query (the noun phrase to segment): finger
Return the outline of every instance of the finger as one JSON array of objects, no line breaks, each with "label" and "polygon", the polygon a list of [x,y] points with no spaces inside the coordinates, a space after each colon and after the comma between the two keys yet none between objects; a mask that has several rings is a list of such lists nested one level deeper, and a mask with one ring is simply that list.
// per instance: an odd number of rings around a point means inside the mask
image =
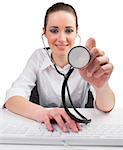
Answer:
[{"label": "finger", "polygon": [[56,121],[58,125],[61,129],[63,132],[67,132],[68,130],[65,124],[65,123],[60,115],[55,116],[54,118]]},{"label": "finger", "polygon": [[65,123],[62,118],[59,112],[59,109],[57,109],[52,111],[51,110],[50,115],[53,117],[51,118],[55,118],[54,119],[63,132],[67,132],[68,131],[65,125]]},{"label": "finger", "polygon": [[87,48],[90,50],[94,47],[96,47],[96,42],[94,38],[89,38],[86,43],[85,46]]},{"label": "finger", "polygon": [[101,66],[108,63],[109,62],[109,58],[106,56],[99,56],[101,57],[96,57],[98,58],[94,59],[93,62],[88,66],[87,71],[87,76],[90,77],[97,71],[99,70]]},{"label": "finger", "polygon": [[96,48],[95,46],[94,48],[92,48],[90,52],[91,56],[91,61],[92,61],[97,57],[105,55],[104,51],[101,50]]},{"label": "finger", "polygon": [[77,127],[77,123],[75,123],[75,121],[70,118],[67,114],[66,112],[62,112],[62,114],[61,114],[64,119],[65,120],[67,124],[73,132],[78,132],[79,130],[78,125]]},{"label": "finger", "polygon": [[79,128],[76,122],[72,120],[69,122],[68,123],[70,127],[73,132],[78,132],[79,130]]},{"label": "finger", "polygon": [[47,115],[44,119],[44,122],[48,130],[49,131],[53,131],[54,130],[50,122],[50,120]]},{"label": "finger", "polygon": [[107,64],[102,66],[98,71],[94,73],[94,77],[97,78],[99,78],[105,74],[106,76],[110,76],[111,72],[112,74],[113,69],[113,65],[109,63]]}]

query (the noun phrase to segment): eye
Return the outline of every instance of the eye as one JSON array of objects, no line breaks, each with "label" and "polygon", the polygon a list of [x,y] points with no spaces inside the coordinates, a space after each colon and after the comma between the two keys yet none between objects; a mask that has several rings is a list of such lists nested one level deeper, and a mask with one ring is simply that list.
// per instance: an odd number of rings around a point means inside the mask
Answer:
[{"label": "eye", "polygon": [[73,32],[73,29],[66,29],[65,32],[68,33],[68,34]]},{"label": "eye", "polygon": [[54,34],[58,32],[58,29],[50,29],[50,32]]}]

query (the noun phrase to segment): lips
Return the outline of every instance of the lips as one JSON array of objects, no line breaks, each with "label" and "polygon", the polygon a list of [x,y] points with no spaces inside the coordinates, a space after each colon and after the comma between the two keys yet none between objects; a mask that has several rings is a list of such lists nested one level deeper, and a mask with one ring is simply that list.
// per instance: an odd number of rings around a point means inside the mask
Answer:
[{"label": "lips", "polygon": [[63,45],[59,44],[61,45],[56,45],[57,48],[62,49],[67,49],[65,48],[69,45]]}]

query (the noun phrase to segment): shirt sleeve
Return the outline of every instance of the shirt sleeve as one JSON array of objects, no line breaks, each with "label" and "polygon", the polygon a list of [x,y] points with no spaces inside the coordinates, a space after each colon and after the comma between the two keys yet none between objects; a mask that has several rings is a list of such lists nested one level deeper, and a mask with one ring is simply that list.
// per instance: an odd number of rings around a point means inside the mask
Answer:
[{"label": "shirt sleeve", "polygon": [[90,90],[92,93],[94,99],[93,104],[94,108],[96,108],[95,102],[96,100],[96,93],[95,89],[91,86],[90,85]]},{"label": "shirt sleeve", "polygon": [[36,50],[29,59],[23,71],[20,75],[12,85],[10,89],[7,90],[6,94],[5,103],[10,97],[15,96],[22,96],[26,98],[27,99],[29,99],[32,88],[35,86],[36,78],[37,71],[39,62],[38,59],[39,61],[39,55],[38,57],[39,50]]}]

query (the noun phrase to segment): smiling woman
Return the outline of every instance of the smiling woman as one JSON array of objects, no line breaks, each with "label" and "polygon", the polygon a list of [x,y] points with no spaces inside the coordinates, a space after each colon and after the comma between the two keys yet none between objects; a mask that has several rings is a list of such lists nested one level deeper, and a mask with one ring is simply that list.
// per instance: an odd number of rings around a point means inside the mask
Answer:
[{"label": "smiling woman", "polygon": [[45,35],[48,40],[48,43],[52,51],[52,55],[54,62],[60,66],[60,67],[64,67],[68,62],[66,58],[67,58],[68,51],[73,47],[75,43],[75,39],[77,35],[77,31],[76,24],[75,16],[71,13],[61,10],[61,11],[56,12],[49,14],[47,23],[46,28],[44,31]]},{"label": "smiling woman", "polygon": [[[67,129],[65,121],[73,132],[79,132],[79,124],[72,119],[65,111],[62,107],[63,107],[61,96],[61,90],[64,77],[69,70],[71,66],[68,62],[67,56],[69,51],[75,44],[75,40],[78,34],[78,21],[76,12],[74,8],[70,5],[65,3],[60,2],[55,4],[54,4],[47,10],[44,21],[43,34],[46,38],[48,42],[49,48],[44,47],[44,48],[36,50],[32,55],[28,61],[22,73],[18,78],[13,84],[11,88],[7,91],[5,104],[4,106],[11,111],[19,114],[26,117],[36,120],[36,121],[45,123],[45,124],[49,131],[53,131],[52,120],[55,120],[63,132],[67,132]],[[96,42],[94,38],[89,38],[86,43],[86,47],[90,53],[92,59],[88,66],[83,69],[75,69],[72,73],[68,82],[69,89],[72,99],[74,107],[86,107],[89,99],[87,98],[89,97],[88,92],[90,91],[94,98],[93,106],[105,112],[109,112],[113,109],[115,101],[114,95],[108,83],[108,81],[113,70],[113,65],[109,62],[109,58],[105,56],[104,52],[96,47]],[[39,105],[33,103],[29,101],[32,89],[35,87],[36,83],[39,96]],[[69,100],[69,93],[66,99],[67,106],[71,107]],[[57,69],[60,73],[60,74],[56,71]],[[52,109],[46,109],[50,107]]]},{"label": "smiling woman", "polygon": [[44,24],[44,28],[43,30],[46,37],[48,41],[48,43],[52,51],[52,56],[55,63],[58,64],[62,67],[64,67],[68,62],[66,58],[67,58],[67,56],[68,50],[69,50],[73,47],[75,43],[75,39],[77,35],[78,29],[78,21],[76,13],[73,7],[66,4],[67,5],[61,5],[60,3],[55,5],[54,6],[49,8],[45,16]]}]

